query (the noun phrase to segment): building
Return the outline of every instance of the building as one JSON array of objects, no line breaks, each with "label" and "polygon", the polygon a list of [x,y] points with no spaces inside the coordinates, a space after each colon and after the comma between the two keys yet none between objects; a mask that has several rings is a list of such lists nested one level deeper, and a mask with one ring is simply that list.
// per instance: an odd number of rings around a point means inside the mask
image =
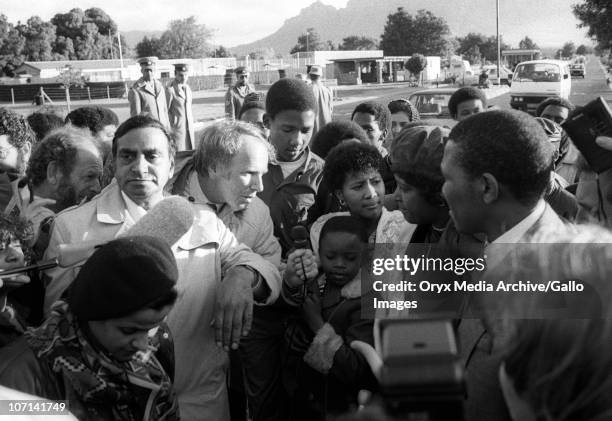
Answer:
[{"label": "building", "polygon": [[502,58],[503,63],[504,61],[505,66],[513,70],[517,64],[524,61],[528,61],[541,59],[541,51],[538,49],[511,49],[507,50],[504,50],[501,52]]},{"label": "building", "polygon": [[[16,75],[29,75],[29,83],[43,83],[57,81],[61,74],[70,69],[80,72],[85,80],[91,82],[112,82],[136,80],[141,76],[140,67],[135,59],[114,60],[86,60],[25,62],[15,70]],[[190,65],[190,72],[192,76],[224,75],[226,68],[234,68],[236,64],[236,58],[205,58],[201,59],[176,59],[158,60],[156,68],[156,78],[166,79],[172,77],[174,73],[173,63],[186,63]]]}]

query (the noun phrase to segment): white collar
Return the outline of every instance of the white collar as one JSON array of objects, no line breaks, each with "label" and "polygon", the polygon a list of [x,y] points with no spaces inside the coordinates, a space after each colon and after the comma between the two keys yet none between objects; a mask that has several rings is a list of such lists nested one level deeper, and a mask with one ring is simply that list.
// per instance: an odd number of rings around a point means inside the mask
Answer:
[{"label": "white collar", "polygon": [[499,237],[492,242],[492,244],[504,243],[509,244],[514,244],[519,243],[521,239],[543,214],[546,206],[544,200],[541,198],[536,206],[530,214]]},{"label": "white collar", "polygon": [[142,207],[138,205],[133,201],[121,190],[121,194],[124,200],[128,212],[134,221],[135,223],[146,214],[147,210]]}]

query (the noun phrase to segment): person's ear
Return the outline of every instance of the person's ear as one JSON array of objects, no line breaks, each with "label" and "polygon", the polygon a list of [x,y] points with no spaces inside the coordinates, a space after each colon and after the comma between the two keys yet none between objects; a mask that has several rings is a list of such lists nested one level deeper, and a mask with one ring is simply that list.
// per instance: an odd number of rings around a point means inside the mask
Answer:
[{"label": "person's ear", "polygon": [[482,199],[484,203],[489,205],[496,201],[499,197],[500,191],[500,186],[497,180],[492,174],[488,173],[484,173],[481,177],[480,182],[480,192]]},{"label": "person's ear", "polygon": [[344,199],[344,196],[341,190],[336,190],[334,193],[334,195],[340,203],[341,204],[344,206],[346,203]]},{"label": "person's ear", "polygon": [[51,161],[47,166],[46,177],[47,181],[52,185],[57,185],[61,176],[60,170],[58,166],[56,161]]},{"label": "person's ear", "polygon": [[262,118],[264,126],[266,129],[270,130],[271,121],[271,117],[267,114],[269,113],[264,113],[263,117]]}]

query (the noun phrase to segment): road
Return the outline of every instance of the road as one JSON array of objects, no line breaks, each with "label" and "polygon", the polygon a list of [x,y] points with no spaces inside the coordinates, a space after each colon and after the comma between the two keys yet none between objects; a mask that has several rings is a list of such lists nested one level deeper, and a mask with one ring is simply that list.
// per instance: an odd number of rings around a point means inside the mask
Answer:
[{"label": "road", "polygon": [[[602,96],[612,107],[612,91],[606,83],[606,76],[597,58],[591,57],[586,66],[587,72],[586,78],[573,78],[570,100],[574,105],[584,105],[598,96]],[[406,87],[402,86],[388,87],[383,87],[379,88],[345,90],[339,92],[340,97],[350,97],[363,96],[364,101],[369,99],[378,101],[384,104],[388,104],[391,100],[401,98],[406,98],[413,92],[422,88]],[[346,104],[342,104],[342,101],[337,101],[334,107],[334,119],[348,119],[357,102],[353,102]],[[510,109],[510,94],[506,93],[490,100],[488,105],[493,105],[503,109]]]}]

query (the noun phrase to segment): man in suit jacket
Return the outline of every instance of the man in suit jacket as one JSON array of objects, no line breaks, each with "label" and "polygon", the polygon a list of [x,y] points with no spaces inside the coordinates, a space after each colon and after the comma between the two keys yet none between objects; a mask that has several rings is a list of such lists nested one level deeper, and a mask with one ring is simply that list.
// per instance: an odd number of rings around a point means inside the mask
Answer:
[{"label": "man in suit jacket", "polygon": [[188,75],[188,65],[182,64],[174,64],[175,68],[175,78],[170,85],[166,87],[166,96],[170,125],[177,144],[177,151],[190,150],[195,149],[195,144],[192,105],[192,91],[187,83]]},{"label": "man in suit jacket", "polygon": [[130,115],[134,116],[142,114],[148,114],[157,119],[166,127],[170,127],[164,86],[158,80],[154,79],[154,74],[156,57],[146,57],[138,60],[141,67],[141,72],[143,76],[134,83],[128,94],[128,100],[130,104]]},{"label": "man in suit jacket", "polygon": [[[450,209],[450,214],[459,233],[483,235],[486,239],[485,254],[489,245],[500,243],[520,243],[529,242],[546,232],[557,232],[570,229],[545,202],[543,197],[549,182],[554,160],[553,148],[541,126],[530,116],[522,112],[500,110],[476,114],[458,123],[451,132],[445,148],[441,168],[445,181],[442,191]],[[501,358],[495,347],[494,339],[479,318],[462,318],[458,327],[458,334],[461,345],[461,354],[468,374],[467,385],[466,420],[509,420],[509,415],[504,403],[498,380],[498,371]]]}]

